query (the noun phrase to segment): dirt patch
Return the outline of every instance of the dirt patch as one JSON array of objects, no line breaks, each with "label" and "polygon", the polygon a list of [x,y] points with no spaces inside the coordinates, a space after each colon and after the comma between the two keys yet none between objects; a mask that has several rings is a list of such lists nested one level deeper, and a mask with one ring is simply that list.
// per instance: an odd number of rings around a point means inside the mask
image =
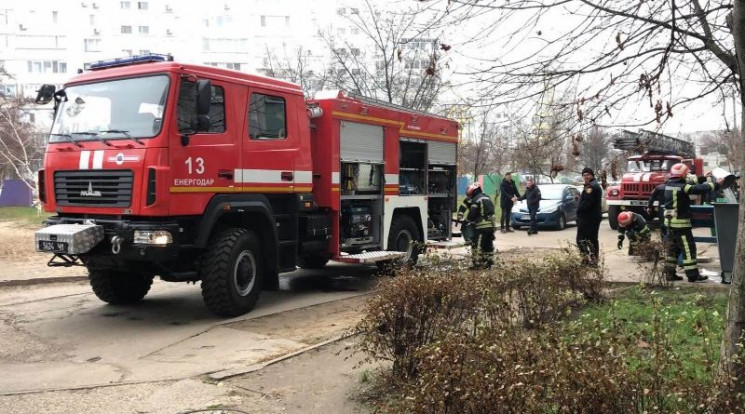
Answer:
[{"label": "dirt patch", "polygon": [[0,260],[3,264],[0,268],[0,281],[35,279],[53,277],[65,277],[87,275],[86,269],[80,267],[60,268],[62,267],[51,268],[46,265],[52,255],[48,253],[40,253],[35,251],[34,234],[38,228],[30,226],[26,221],[0,221]]},{"label": "dirt patch", "polygon": [[281,338],[309,344],[319,343],[346,333],[361,320],[365,301],[369,298],[367,294],[359,297],[334,302],[322,304],[264,317],[227,324],[225,327],[233,329],[265,335],[271,338]]}]

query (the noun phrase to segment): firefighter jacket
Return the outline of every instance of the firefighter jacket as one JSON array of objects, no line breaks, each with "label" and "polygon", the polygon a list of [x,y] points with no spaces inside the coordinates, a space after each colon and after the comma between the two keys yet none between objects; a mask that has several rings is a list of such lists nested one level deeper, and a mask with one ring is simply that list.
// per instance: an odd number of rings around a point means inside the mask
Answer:
[{"label": "firefighter jacket", "polygon": [[618,239],[622,241],[624,240],[624,236],[627,236],[631,241],[635,241],[638,239],[643,239],[648,238],[651,232],[650,228],[648,227],[645,219],[640,215],[636,213],[632,213],[634,217],[631,224],[627,227],[622,227],[619,223],[618,232],[619,232]]},{"label": "firefighter jacket", "polygon": [[705,194],[717,190],[719,186],[715,183],[711,182],[700,184],[689,184],[685,178],[671,178],[665,181],[663,206],[666,220],[671,228],[691,228],[691,202],[689,194]]},{"label": "firefighter jacket", "polygon": [[477,230],[488,229],[495,229],[495,224],[494,220],[495,208],[493,202],[485,193],[479,193],[473,197],[466,220],[474,224]]},{"label": "firefighter jacket", "polygon": [[534,184],[533,186],[528,186],[523,196],[518,199],[521,200],[526,200],[527,206],[529,211],[536,211],[539,209],[541,197],[541,192],[537,185]]},{"label": "firefighter jacket", "polygon": [[577,209],[577,217],[580,219],[595,219],[600,220],[602,217],[602,189],[595,178],[590,181],[591,182],[585,184],[579,202]]},{"label": "firefighter jacket", "polygon": [[648,210],[655,208],[654,203],[657,202],[657,208],[663,211],[664,207],[664,201],[665,189],[666,185],[664,183],[655,187],[655,188],[651,194],[648,203]]}]

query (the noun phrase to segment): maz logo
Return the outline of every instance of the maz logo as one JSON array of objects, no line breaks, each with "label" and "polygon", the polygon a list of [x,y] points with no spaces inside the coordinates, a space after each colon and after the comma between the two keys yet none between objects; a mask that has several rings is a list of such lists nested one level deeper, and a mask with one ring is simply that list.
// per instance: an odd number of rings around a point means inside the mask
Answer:
[{"label": "maz logo", "polygon": [[87,190],[83,190],[80,192],[80,196],[93,197],[102,197],[102,195],[100,191],[96,190],[94,191],[92,186],[92,182],[89,182],[88,188]]}]

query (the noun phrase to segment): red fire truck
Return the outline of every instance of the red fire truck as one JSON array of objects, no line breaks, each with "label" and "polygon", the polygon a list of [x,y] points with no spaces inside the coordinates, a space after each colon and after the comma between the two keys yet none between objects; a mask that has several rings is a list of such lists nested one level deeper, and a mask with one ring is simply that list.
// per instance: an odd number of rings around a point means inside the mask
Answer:
[{"label": "red fire truck", "polygon": [[262,289],[277,289],[281,272],[324,266],[330,260],[358,263],[416,262],[423,243],[451,238],[451,220],[456,201],[456,155],[458,125],[455,121],[338,91],[306,102],[299,86],[287,82],[219,68],[180,64],[158,54],[95,63],[58,90],[47,84],[40,89],[37,103],[55,102],[55,117],[39,178],[39,194],[46,211],[56,213],[36,235],[36,250],[53,253],[50,266],[86,265],[93,291],[102,300],[115,305],[140,301],[147,293],[155,276],[170,282],[200,282],[207,307],[219,315],[236,316],[252,310]]},{"label": "red fire truck", "polygon": [[656,186],[665,182],[670,168],[674,164],[683,162],[690,166],[692,174],[702,174],[703,162],[701,158],[695,158],[695,148],[693,143],[650,131],[642,130],[635,132],[624,130],[621,135],[614,140],[614,148],[633,154],[627,157],[627,167],[620,184],[606,189],[609,226],[616,231],[618,227],[617,216],[621,211],[628,210],[636,212],[651,220],[646,209],[651,194]]}]

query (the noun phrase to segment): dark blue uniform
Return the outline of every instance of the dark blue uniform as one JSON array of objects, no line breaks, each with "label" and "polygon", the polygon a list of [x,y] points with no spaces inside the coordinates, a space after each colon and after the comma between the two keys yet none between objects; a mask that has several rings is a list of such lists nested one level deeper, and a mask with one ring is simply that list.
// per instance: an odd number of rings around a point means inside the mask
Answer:
[{"label": "dark blue uniform", "polygon": [[579,202],[577,210],[577,231],[576,242],[581,254],[583,255],[583,262],[592,265],[597,265],[599,253],[599,246],[598,235],[600,223],[602,219],[602,189],[594,178],[590,182],[585,184]]}]

